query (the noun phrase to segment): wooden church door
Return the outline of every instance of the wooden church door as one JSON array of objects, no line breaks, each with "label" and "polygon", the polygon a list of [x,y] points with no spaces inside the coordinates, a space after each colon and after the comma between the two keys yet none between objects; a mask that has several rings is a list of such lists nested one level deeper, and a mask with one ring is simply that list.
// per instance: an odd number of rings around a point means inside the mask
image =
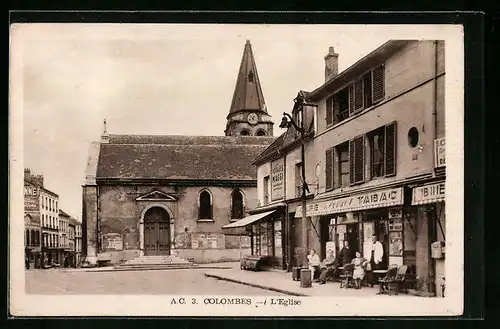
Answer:
[{"label": "wooden church door", "polygon": [[167,211],[160,207],[156,207],[148,210],[145,215],[144,220],[144,253],[146,256],[157,255],[170,255],[170,219]]}]

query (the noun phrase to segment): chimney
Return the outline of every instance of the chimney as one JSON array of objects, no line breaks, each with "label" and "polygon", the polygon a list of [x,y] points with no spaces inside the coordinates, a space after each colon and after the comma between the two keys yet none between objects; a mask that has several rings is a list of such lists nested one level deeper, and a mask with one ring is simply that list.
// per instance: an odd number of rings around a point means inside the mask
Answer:
[{"label": "chimney", "polygon": [[31,173],[30,169],[26,168],[24,170],[24,179],[29,180],[31,177]]},{"label": "chimney", "polygon": [[44,176],[42,175],[37,175],[33,177],[32,178],[33,182],[40,187],[44,188]]},{"label": "chimney", "polygon": [[338,75],[338,58],[339,54],[335,53],[334,48],[335,47],[331,46],[330,45],[328,54],[324,57],[325,61],[325,82],[326,82]]}]

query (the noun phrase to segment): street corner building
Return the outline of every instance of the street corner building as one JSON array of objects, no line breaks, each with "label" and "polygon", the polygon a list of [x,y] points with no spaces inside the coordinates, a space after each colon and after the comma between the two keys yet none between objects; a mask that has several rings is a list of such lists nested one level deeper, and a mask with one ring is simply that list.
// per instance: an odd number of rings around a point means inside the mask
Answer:
[{"label": "street corner building", "polygon": [[257,207],[257,171],[251,162],[274,141],[273,124],[266,108],[251,45],[247,40],[237,78],[235,89],[223,136],[137,135],[114,135],[106,132],[106,124],[100,141],[91,143],[87,165],[86,178],[82,193],[83,252],[87,263],[94,265],[100,261],[115,264],[131,260],[158,256],[165,258],[175,257],[196,262],[239,261],[241,254],[246,252],[250,245],[248,238],[223,235],[222,226],[243,218],[247,210]]},{"label": "street corner building", "polygon": [[446,229],[445,220],[445,115],[444,92],[445,70],[444,41],[436,40],[415,41],[411,40],[390,40],[342,72],[338,72],[338,55],[331,46],[325,58],[325,83],[310,92],[299,91],[290,116],[302,132],[291,126],[256,159],[259,206],[249,212],[264,215],[248,225],[253,236],[252,253],[270,258],[280,267],[287,268],[306,265],[304,254],[314,248],[323,260],[328,249],[338,254],[345,241],[368,260],[372,255],[372,235],[383,245],[383,257],[379,265],[382,270],[394,265],[415,272],[416,278],[415,289],[423,293],[443,297],[445,277],[444,268]]}]

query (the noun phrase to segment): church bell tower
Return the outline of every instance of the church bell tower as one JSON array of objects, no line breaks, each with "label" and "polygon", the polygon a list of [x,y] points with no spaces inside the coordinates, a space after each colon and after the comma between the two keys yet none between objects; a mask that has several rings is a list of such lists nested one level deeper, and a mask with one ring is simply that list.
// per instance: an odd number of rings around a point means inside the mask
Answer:
[{"label": "church bell tower", "polygon": [[227,136],[273,136],[273,123],[270,116],[267,111],[259,78],[250,42],[248,39],[245,45],[233,96],[230,110],[227,119],[225,134]]}]

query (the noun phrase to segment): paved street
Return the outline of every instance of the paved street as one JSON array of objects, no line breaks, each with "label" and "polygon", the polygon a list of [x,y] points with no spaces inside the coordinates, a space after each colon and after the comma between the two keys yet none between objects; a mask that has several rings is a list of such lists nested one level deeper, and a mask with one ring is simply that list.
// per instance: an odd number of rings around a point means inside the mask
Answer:
[{"label": "paved street", "polygon": [[30,294],[201,294],[208,295],[212,294],[227,295],[284,295],[279,293],[225,281],[205,277],[203,269],[186,270],[123,271],[119,272],[100,272],[68,271],[57,269],[50,269],[46,270],[34,270],[26,271],[26,292]]}]

